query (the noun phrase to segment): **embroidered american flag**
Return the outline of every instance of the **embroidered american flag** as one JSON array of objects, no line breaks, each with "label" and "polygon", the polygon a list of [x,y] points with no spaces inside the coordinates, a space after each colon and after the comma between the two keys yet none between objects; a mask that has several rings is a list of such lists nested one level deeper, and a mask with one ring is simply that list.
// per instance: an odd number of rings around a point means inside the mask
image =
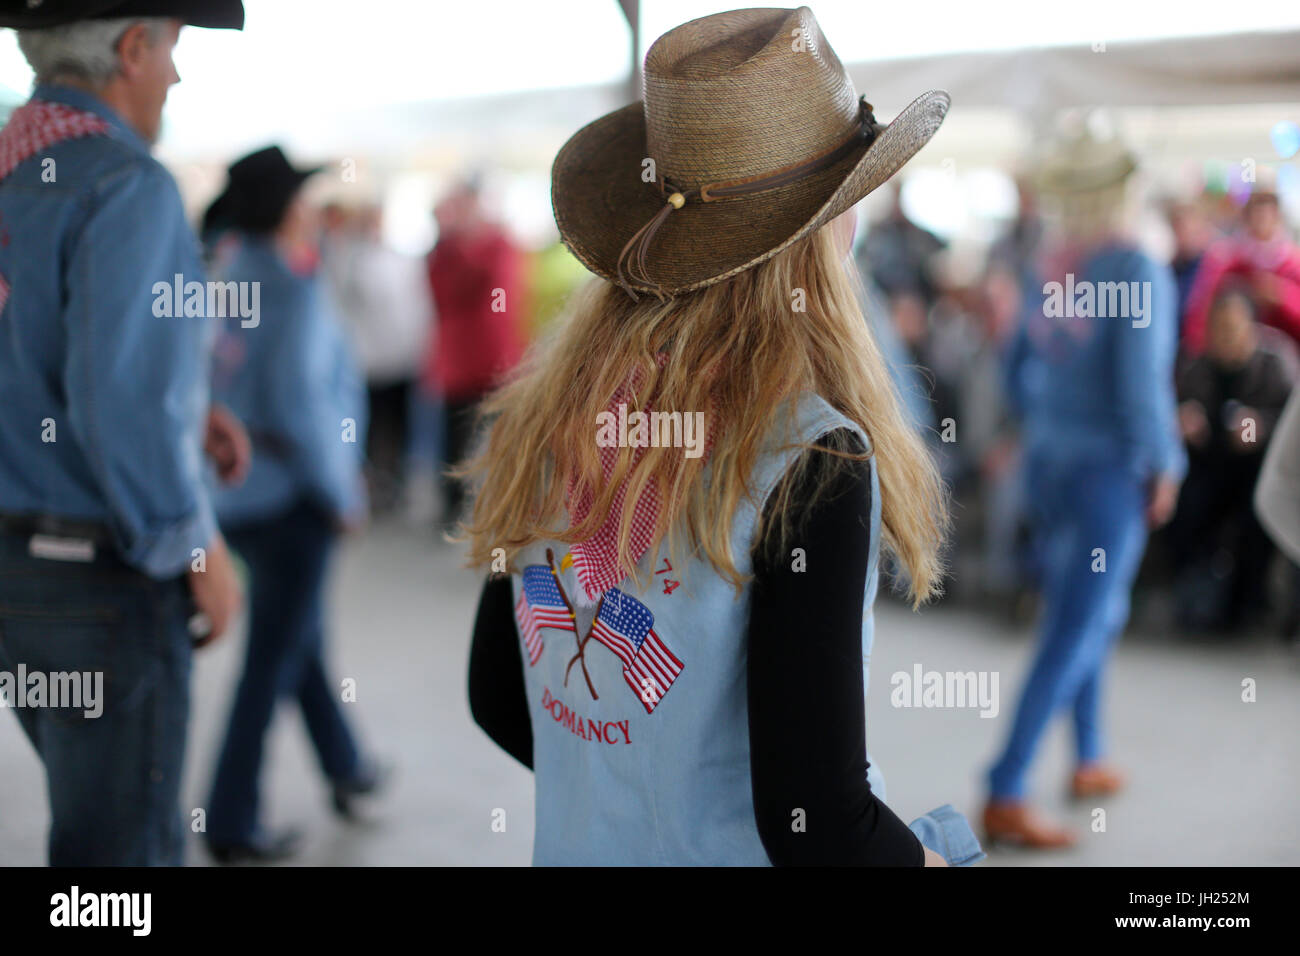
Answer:
[{"label": "embroidered american flag", "polygon": [[528,653],[530,666],[535,664],[544,648],[540,629],[547,627],[570,631],[576,631],[573,615],[561,593],[550,568],[543,565],[530,565],[524,568],[522,586],[515,607],[515,612],[523,643]]},{"label": "embroidered american flag", "polygon": [[61,141],[93,135],[107,134],[109,128],[107,122],[98,115],[61,104],[37,100],[31,100],[13,112],[4,128],[0,130],[0,180],[6,178],[21,162]]},{"label": "embroidered american flag", "polygon": [[654,616],[645,605],[616,588],[611,588],[603,597],[591,634],[624,662],[624,679],[650,714],[681,672],[684,666],[653,629]]}]

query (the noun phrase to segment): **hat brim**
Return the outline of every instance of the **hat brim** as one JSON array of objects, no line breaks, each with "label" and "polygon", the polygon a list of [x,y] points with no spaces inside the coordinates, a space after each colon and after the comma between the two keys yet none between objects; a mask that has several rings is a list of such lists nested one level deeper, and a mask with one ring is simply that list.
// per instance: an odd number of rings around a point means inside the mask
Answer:
[{"label": "hat brim", "polygon": [[[874,139],[833,166],[791,184],[747,196],[705,203],[690,202],[668,215],[652,239],[647,256],[647,274],[670,296],[702,289],[758,265],[846,211],[886,181],[932,138],[949,110],[949,94],[936,90],[921,95],[878,131]],[[591,271],[611,281],[618,281],[618,256],[629,238],[663,207],[664,200],[656,186],[642,180],[643,162],[648,156],[643,105],[638,102],[606,115],[578,131],[559,152],[552,169],[552,208],[563,241]],[[636,291],[654,291],[651,287],[625,278]]]},{"label": "hat brim", "polygon": [[267,208],[273,209],[281,215],[309,179],[325,170],[325,165],[306,168],[287,167],[279,173],[279,180],[269,189],[258,189],[256,185],[241,181],[229,180],[225,188],[209,206],[205,212],[202,221],[202,231],[249,228],[252,222],[259,221]]},{"label": "hat brim", "polygon": [[1048,168],[1040,171],[1035,178],[1036,184],[1040,191],[1057,195],[1072,195],[1102,191],[1125,182],[1138,168],[1136,158],[1127,154],[1110,162],[1090,168]]}]

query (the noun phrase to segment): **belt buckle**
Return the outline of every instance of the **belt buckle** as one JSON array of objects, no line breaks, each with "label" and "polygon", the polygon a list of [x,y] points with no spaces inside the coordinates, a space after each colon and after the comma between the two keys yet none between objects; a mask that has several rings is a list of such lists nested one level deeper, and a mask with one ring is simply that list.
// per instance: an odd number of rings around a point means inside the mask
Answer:
[{"label": "belt buckle", "polygon": [[89,539],[58,536],[38,533],[32,535],[29,541],[29,553],[32,557],[55,561],[89,563],[95,559],[95,543]]}]

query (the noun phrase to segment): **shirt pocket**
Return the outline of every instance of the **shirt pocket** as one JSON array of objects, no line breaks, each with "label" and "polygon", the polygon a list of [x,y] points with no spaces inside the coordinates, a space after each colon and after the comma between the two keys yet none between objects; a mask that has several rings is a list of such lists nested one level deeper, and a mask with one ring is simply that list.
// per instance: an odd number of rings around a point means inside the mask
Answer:
[{"label": "shirt pocket", "polygon": [[925,847],[941,855],[950,866],[970,866],[986,857],[978,840],[965,817],[948,803],[923,815],[910,823],[909,827]]}]

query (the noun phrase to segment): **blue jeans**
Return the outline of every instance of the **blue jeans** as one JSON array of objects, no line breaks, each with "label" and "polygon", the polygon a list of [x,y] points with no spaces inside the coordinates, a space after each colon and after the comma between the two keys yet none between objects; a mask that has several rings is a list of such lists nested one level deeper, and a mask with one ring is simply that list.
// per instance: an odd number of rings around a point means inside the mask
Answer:
[{"label": "blue jeans", "polygon": [[[1130,593],[1146,543],[1145,491],[1140,480],[1117,462],[1030,460],[1027,464],[1028,490],[1042,536],[1044,572],[1044,612],[1035,660],[1023,690],[1006,748],[989,773],[992,797],[1011,800],[1024,797],[1026,773],[1049,719],[1064,707],[1072,708],[1078,763],[1092,762],[1104,754],[1100,715],[1104,671],[1111,647],[1128,620]],[[1105,572],[1093,568],[1101,566],[1096,548],[1104,550]]]},{"label": "blue jeans", "polygon": [[27,537],[0,536],[0,669],[16,676],[20,665],[32,672],[102,672],[102,713],[90,717],[84,708],[19,707],[13,710],[45,766],[51,814],[47,856],[54,866],[179,865],[183,862],[184,833],[179,798],[190,702],[191,641],[186,622],[194,610],[184,577],[157,582],[132,569],[101,548],[87,564],[30,556]]},{"label": "blue jeans", "polygon": [[259,832],[259,781],[265,738],[278,698],[294,701],[301,709],[324,774],[331,780],[342,782],[357,778],[359,763],[358,749],[342,714],[338,686],[327,679],[324,663],[324,590],[328,561],[336,535],[328,515],[305,500],[274,517],[223,529],[229,544],[246,562],[250,577],[250,619],[244,668],[235,697],[209,803],[207,840],[215,844],[240,844],[254,839]]},{"label": "blue jeans", "polygon": [[414,466],[425,466],[433,471],[442,468],[445,425],[445,413],[441,397],[427,392],[422,384],[417,383],[411,390],[410,396],[408,441],[407,448],[408,461]]}]

